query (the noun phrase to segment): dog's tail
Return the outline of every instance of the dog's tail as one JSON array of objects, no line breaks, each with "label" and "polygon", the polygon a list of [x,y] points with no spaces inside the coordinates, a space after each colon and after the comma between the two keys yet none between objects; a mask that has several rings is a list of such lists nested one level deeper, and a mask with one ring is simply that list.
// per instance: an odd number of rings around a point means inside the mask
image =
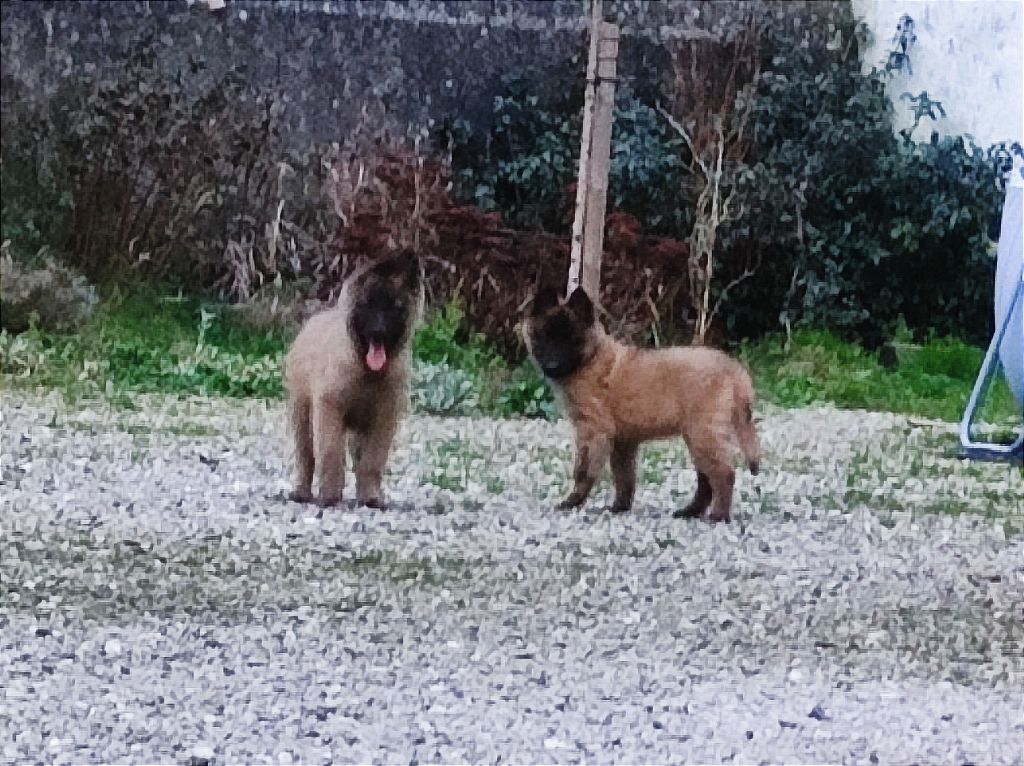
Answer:
[{"label": "dog's tail", "polygon": [[753,421],[753,407],[755,399],[755,394],[750,376],[743,367],[739,365],[739,373],[736,377],[734,387],[734,399],[733,422],[738,444],[750,471],[754,475],[758,475],[761,457],[759,442]]}]

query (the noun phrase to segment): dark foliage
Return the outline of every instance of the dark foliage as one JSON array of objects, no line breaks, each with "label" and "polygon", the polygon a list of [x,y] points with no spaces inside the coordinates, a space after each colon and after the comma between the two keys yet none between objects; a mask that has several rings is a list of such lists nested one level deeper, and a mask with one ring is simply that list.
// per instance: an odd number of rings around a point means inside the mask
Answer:
[{"label": "dark foliage", "polygon": [[[581,33],[559,31],[540,36],[503,30],[325,16],[316,24],[270,4],[243,3],[217,15],[179,4],[3,4],[2,236],[21,260],[49,246],[95,279],[172,282],[245,300],[270,280],[304,280],[319,297],[329,298],[353,261],[394,246],[418,246],[427,263],[430,295],[435,304],[461,297],[468,327],[484,333],[510,355],[522,353],[514,328],[533,285],[563,281],[568,251],[582,96]],[[988,238],[1002,201],[997,168],[1005,168],[1011,148],[978,149],[963,139],[938,138],[918,145],[892,133],[892,109],[921,109],[923,93],[894,105],[886,98],[882,74],[862,74],[848,6],[808,2],[786,8],[813,17],[799,29],[837,27],[842,46],[804,45],[793,24],[766,24],[753,149],[741,176],[746,196],[745,217],[722,234],[718,291],[749,263],[760,263],[756,274],[729,293],[717,318],[729,338],[756,336],[782,326],[816,325],[876,343],[903,317],[910,328],[982,339],[989,331],[993,256]],[[603,302],[616,328],[635,338],[684,339],[685,241],[692,225],[692,188],[683,145],[652,109],[668,70],[658,42],[624,42],[613,148]],[[421,139],[433,121],[433,155]]]},{"label": "dark foliage", "polygon": [[996,147],[992,159],[966,139],[934,136],[921,145],[893,133],[891,116],[894,106],[886,96],[882,73],[862,74],[854,50],[832,60],[814,52],[784,45],[784,38],[775,43],[776,52],[760,83],[756,128],[756,156],[744,178],[751,202],[750,216],[733,231],[730,246],[760,249],[763,264],[755,279],[737,288],[727,319],[735,335],[757,335],[775,324],[832,327],[874,345],[893,331],[901,316],[915,333],[939,332],[981,341],[988,335],[994,262],[988,231],[1003,202],[996,161],[1005,151]]}]

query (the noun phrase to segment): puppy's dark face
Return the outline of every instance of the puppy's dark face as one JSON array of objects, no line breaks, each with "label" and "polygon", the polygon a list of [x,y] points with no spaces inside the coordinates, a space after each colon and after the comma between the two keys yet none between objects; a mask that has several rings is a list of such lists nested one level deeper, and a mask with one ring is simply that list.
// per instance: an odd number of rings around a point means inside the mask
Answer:
[{"label": "puppy's dark face", "polygon": [[349,319],[349,328],[359,354],[367,370],[374,373],[383,373],[395,355],[409,339],[410,330],[415,319],[418,304],[421,280],[420,267],[417,257],[410,252],[406,251],[379,261],[365,270],[354,275],[353,296]]},{"label": "puppy's dark face", "polygon": [[558,291],[548,287],[536,296],[527,325],[528,345],[533,356],[544,375],[556,381],[564,380],[578,371],[588,359],[589,336],[594,327],[595,317],[593,304],[583,288],[577,288],[564,304],[559,298]]}]

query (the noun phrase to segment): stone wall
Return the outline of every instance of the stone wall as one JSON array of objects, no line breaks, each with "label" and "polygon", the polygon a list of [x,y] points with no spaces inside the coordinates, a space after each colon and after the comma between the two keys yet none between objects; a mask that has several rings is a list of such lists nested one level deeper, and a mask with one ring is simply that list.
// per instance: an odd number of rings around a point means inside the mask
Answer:
[{"label": "stone wall", "polygon": [[[135,2],[3,3],[0,36],[4,84],[19,84],[3,102],[5,119],[17,119],[26,92],[43,102],[81,97],[74,87],[83,74],[106,69],[142,38],[153,37],[159,67],[198,93],[230,71],[264,87],[282,91],[291,129],[303,144],[346,137],[364,109],[393,131],[429,128],[433,122],[455,114],[479,125],[491,115],[494,96],[504,90],[508,76],[544,76],[545,69],[563,65],[572,58],[584,77],[588,5],[574,0],[539,3],[478,0],[471,2],[361,2],[286,0],[273,3],[229,0],[223,9],[212,10],[203,2]],[[619,68],[621,86],[653,92],[668,71],[665,45],[679,40],[721,38],[737,27],[736,20],[756,7],[768,9],[813,34],[828,35],[829,2],[754,3],[737,0],[713,3],[624,0],[605,3],[605,18],[616,19],[622,28]],[[189,66],[193,59],[203,59],[204,69]]]},{"label": "stone wall", "polygon": [[[23,3],[2,5],[2,60],[4,84],[18,83],[17,97],[4,98],[4,118],[16,120],[25,91],[35,95],[41,103],[84,96],[75,89],[83,73],[102,72],[141,39],[153,37],[158,64],[169,77],[181,77],[184,89],[200,93],[231,71],[261,88],[282,92],[290,129],[303,139],[302,143],[339,140],[349,133],[364,110],[392,131],[429,127],[431,122],[453,115],[483,119],[492,111],[493,97],[504,87],[503,76],[536,72],[561,63],[583,50],[586,30],[558,25],[537,29],[521,29],[511,23],[499,26],[418,22],[365,11],[332,13],[305,6],[321,4],[232,3],[222,11],[211,12],[200,4],[127,2],[123,3]],[[622,66],[625,80],[652,77],[660,67],[652,66],[653,45],[640,37],[623,45]],[[204,68],[195,70],[189,61],[202,59]],[[581,78],[586,59],[580,59]]]}]

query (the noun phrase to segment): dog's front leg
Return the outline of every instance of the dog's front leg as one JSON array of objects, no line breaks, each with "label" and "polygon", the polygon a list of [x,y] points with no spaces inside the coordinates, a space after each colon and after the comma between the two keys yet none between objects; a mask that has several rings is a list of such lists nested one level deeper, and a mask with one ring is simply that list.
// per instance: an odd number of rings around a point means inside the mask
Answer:
[{"label": "dog's front leg", "polygon": [[575,508],[583,504],[589,495],[601,471],[607,463],[611,452],[611,440],[606,435],[587,428],[579,428],[576,437],[576,457],[574,471],[574,485],[572,491],[557,507],[562,510]]},{"label": "dog's front leg", "polygon": [[313,437],[316,465],[320,473],[320,485],[317,503],[322,506],[331,506],[340,503],[343,495],[345,476],[345,431],[339,404],[332,397],[322,396],[313,403]]},{"label": "dog's front leg", "polygon": [[381,485],[390,450],[397,428],[397,419],[393,412],[379,412],[374,419],[369,431],[359,442],[359,455],[356,465],[357,500],[359,504],[374,508],[383,508]]},{"label": "dog's front leg", "polygon": [[615,498],[612,507],[613,512],[624,512],[629,510],[632,506],[636,485],[636,464],[638,449],[638,444],[634,442],[621,440],[614,443],[611,455],[611,464],[615,487]]}]

